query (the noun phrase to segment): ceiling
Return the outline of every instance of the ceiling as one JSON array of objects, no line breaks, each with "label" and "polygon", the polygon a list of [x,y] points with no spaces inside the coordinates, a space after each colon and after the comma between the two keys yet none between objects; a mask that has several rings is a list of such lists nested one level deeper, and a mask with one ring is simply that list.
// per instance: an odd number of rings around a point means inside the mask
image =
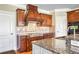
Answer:
[{"label": "ceiling", "polygon": [[69,9],[79,8],[79,4],[34,4],[37,6],[41,9],[48,10],[58,9],[65,8],[71,8]]}]

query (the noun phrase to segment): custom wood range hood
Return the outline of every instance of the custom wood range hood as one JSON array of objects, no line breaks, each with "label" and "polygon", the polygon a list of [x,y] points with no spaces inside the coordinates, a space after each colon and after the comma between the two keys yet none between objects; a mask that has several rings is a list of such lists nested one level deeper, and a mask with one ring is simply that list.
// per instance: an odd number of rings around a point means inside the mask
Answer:
[{"label": "custom wood range hood", "polygon": [[38,7],[30,4],[29,4],[25,7],[27,7],[27,16],[26,17],[27,21],[36,21],[38,25],[39,24],[42,24],[43,20],[41,18],[41,13],[38,12]]}]

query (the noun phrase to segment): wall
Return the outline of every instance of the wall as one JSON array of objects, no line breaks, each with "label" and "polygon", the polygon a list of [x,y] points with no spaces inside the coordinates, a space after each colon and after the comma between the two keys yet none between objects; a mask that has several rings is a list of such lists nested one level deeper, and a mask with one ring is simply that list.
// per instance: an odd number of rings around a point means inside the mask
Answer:
[{"label": "wall", "polygon": [[69,10],[67,9],[56,9],[55,12],[55,16],[54,14],[55,20],[55,37],[58,37],[67,36],[67,13],[65,13]]},{"label": "wall", "polygon": [[18,5],[14,5],[4,4],[0,4],[0,10],[8,11],[11,12],[15,12],[17,8],[26,9],[22,6]]}]

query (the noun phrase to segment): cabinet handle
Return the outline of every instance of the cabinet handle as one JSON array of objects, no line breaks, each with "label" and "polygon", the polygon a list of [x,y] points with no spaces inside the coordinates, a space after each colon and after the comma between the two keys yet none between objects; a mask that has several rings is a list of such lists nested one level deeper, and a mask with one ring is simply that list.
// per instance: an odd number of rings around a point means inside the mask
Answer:
[{"label": "cabinet handle", "polygon": [[13,35],[13,33],[10,34]]}]

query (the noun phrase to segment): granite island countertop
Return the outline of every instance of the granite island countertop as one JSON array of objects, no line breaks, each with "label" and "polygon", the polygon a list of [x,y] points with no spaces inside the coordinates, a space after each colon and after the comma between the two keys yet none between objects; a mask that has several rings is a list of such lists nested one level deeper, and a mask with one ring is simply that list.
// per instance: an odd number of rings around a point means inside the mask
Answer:
[{"label": "granite island countertop", "polygon": [[66,39],[73,40],[79,41],[79,34],[75,34],[75,39],[73,34],[72,33],[70,36],[69,34],[66,38]]},{"label": "granite island countertop", "polygon": [[34,41],[31,43],[34,44],[46,49],[57,54],[76,54],[78,52],[74,52],[70,50],[70,45],[69,47],[66,43],[66,38],[61,38],[57,39],[53,38],[50,38],[42,40]]}]

